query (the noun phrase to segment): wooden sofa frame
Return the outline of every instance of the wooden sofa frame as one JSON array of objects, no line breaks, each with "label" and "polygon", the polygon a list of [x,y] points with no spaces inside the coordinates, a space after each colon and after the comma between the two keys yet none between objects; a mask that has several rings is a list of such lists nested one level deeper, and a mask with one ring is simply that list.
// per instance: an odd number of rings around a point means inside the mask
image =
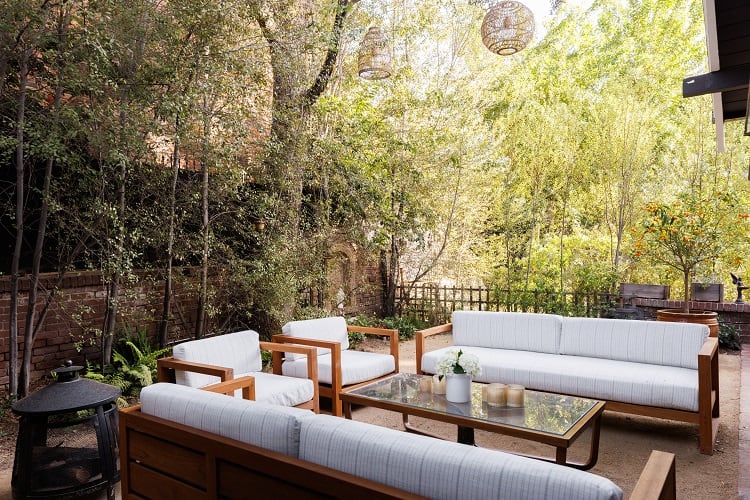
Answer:
[{"label": "wooden sofa frame", "polygon": [[[698,354],[698,402],[699,408],[697,412],[641,405],[615,401],[606,401],[605,410],[672,420],[695,424],[699,426],[699,453],[712,455],[719,424],[718,420],[720,415],[719,400],[718,338],[708,337],[704,343]],[[445,333],[452,333],[452,323],[441,325],[416,332],[416,370],[417,374],[423,374],[421,363],[422,357],[425,352],[425,339],[430,336]],[[572,394],[581,397],[591,397],[586,394]],[[532,387],[530,389],[544,389]]]},{"label": "wooden sofa frame", "polygon": [[395,361],[395,368],[394,372],[360,383],[346,386],[342,386],[341,369],[341,344],[338,342],[289,336],[280,334],[272,335],[273,343],[289,343],[330,349],[332,367],[331,384],[326,384],[319,382],[319,395],[331,399],[332,413],[336,416],[343,416],[343,405],[339,396],[343,390],[348,390],[380,380],[399,372],[398,335],[398,329],[388,329],[347,325],[347,332],[356,332],[374,336],[389,337],[389,350]]},{"label": "wooden sofa frame", "polygon": [[[142,413],[139,405],[120,410],[119,420],[121,479],[122,499],[153,498],[193,498],[198,499],[247,498],[250,491],[254,498],[356,498],[360,499],[381,498],[417,499],[422,497],[382,484],[180,424]],[[670,453],[653,451],[630,497],[631,500],[672,500],[676,498],[675,457]],[[241,387],[246,398],[251,393],[254,382],[253,377],[244,377],[207,387],[203,389],[227,394]]]},{"label": "wooden sofa frame", "polygon": [[[300,408],[313,410],[315,413],[319,413],[319,389],[317,367],[317,349],[300,345],[281,344],[260,341],[260,349],[272,352],[272,370],[274,374],[281,375],[281,368],[283,352],[292,352],[306,355],[308,359],[307,368],[307,378],[313,381],[313,398],[309,401],[296,406]],[[234,369],[216,365],[180,360],[170,357],[157,359],[157,381],[176,383],[175,370],[189,371],[219,377],[221,382],[234,379]],[[250,399],[255,399],[254,388]]]}]

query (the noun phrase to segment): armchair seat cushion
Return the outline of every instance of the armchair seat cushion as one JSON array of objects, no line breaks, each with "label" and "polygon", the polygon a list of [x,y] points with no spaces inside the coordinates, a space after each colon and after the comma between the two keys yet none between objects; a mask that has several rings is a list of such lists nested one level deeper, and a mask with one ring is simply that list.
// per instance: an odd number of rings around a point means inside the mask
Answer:
[{"label": "armchair seat cushion", "polygon": [[168,383],[158,383],[143,388],[141,395],[141,408],[144,413],[192,427],[298,458],[301,422],[314,416],[311,411],[266,404],[204,391],[198,391],[189,387]]},{"label": "armchair seat cushion", "polygon": [[[347,350],[342,350],[341,354],[342,386],[351,385],[381,377],[395,371],[395,361],[393,355]],[[307,358],[287,360],[282,364],[282,374],[292,377],[305,377],[307,373]],[[318,367],[318,379],[320,383],[331,384],[332,380],[331,374],[332,354],[319,355],[317,359]]]},{"label": "armchair seat cushion", "polygon": [[313,399],[314,395],[314,385],[312,380],[305,378],[307,375],[306,369],[301,378],[298,378],[261,372],[251,372],[235,376],[237,377],[248,375],[255,377],[255,397],[256,401],[285,406],[294,406],[305,403]]},{"label": "armchair seat cushion", "polygon": [[464,351],[479,356],[482,373],[476,377],[476,381],[521,384],[528,388],[558,393],[578,395],[598,399],[690,411],[698,411],[698,381],[695,370],[672,366],[666,366],[592,357],[561,355],[522,351],[466,346],[455,346],[425,353],[422,362],[422,371],[435,374],[437,363],[448,350],[460,348]]}]

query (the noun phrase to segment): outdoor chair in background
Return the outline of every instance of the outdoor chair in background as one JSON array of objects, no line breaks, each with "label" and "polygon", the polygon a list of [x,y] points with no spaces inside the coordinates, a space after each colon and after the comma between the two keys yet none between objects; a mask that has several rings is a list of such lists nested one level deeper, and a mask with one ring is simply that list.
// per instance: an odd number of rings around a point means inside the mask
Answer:
[{"label": "outdoor chair in background", "polygon": [[[342,316],[289,322],[283,326],[281,335],[273,335],[273,342],[299,344],[318,348],[317,365],[320,396],[331,398],[331,412],[338,417],[343,414],[342,403],[339,396],[342,391],[375,381],[398,372],[398,331],[394,329],[364,327],[348,325]],[[386,354],[358,351],[349,349],[349,331],[389,338],[390,354]],[[303,377],[307,370],[308,359],[288,350],[281,368],[284,376]]]},{"label": "outdoor chair in background", "polygon": [[[158,380],[162,382],[171,382],[192,387],[204,388],[213,384],[249,375],[255,378],[254,390],[255,400],[285,406],[293,406],[312,409],[315,413],[319,413],[317,362],[315,348],[298,345],[280,344],[259,341],[258,332],[247,330],[182,343],[175,346],[172,357],[157,360]],[[306,364],[306,370],[297,377],[284,376],[281,374],[282,351],[302,357]],[[272,374],[262,371],[261,349],[272,352]]]}]

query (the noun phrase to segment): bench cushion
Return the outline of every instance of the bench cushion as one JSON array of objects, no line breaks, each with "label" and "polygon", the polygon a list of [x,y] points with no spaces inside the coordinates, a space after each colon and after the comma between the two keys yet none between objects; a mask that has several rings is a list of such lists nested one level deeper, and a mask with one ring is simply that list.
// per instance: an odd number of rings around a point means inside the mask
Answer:
[{"label": "bench cushion", "polygon": [[402,432],[325,415],[319,415],[302,421],[300,447],[301,459],[431,498],[454,498],[485,500],[501,498],[507,500],[536,498],[552,500],[563,499],[589,500],[622,498],[622,490],[606,478],[574,469],[514,455]]},{"label": "bench cushion", "polygon": [[604,359],[474,347],[470,346],[455,346],[428,353],[423,356],[422,369],[428,373],[434,373],[437,360],[441,357],[440,353],[457,347],[478,356],[483,371],[475,379],[481,382],[497,382],[517,384],[533,389],[556,393],[577,395],[588,398],[691,411],[698,411],[698,379],[696,370],[670,366],[664,366]]},{"label": "bench cushion", "polygon": [[158,383],[143,388],[141,392],[141,412],[168,420],[291,456],[298,457],[301,422],[308,418],[312,418],[314,414],[310,411],[267,404],[231,397],[190,387],[167,383]]},{"label": "bench cushion", "polygon": [[453,333],[453,341],[454,345],[460,345],[552,353],[557,353],[559,348],[562,317],[556,315],[523,313],[479,311],[456,311],[452,313]]},{"label": "bench cushion", "polygon": [[[345,318],[341,317],[328,317],[315,319],[294,321],[286,323],[282,328],[282,333],[289,336],[336,342],[340,342],[342,351],[349,348],[347,325]],[[287,360],[293,360],[304,358],[305,354],[287,353],[285,356]],[[318,348],[318,355],[324,355],[330,353],[330,349]]]},{"label": "bench cushion", "polygon": [[563,318],[559,353],[569,355],[591,357],[694,369],[698,369],[698,354],[709,333],[709,328],[705,325],[682,323],[632,320],[593,318]]},{"label": "bench cushion", "polygon": [[[173,350],[174,359],[216,365],[233,369],[235,376],[261,370],[262,366],[259,344],[259,337],[257,331],[247,330],[182,343],[175,346]],[[200,387],[221,381],[218,377],[179,370],[175,374],[177,384],[193,387]]]},{"label": "bench cushion", "polygon": [[[350,385],[374,379],[386,375],[395,371],[395,361],[392,355],[351,350],[341,351],[341,369],[342,385]],[[282,365],[282,373],[291,377],[307,377],[307,357],[290,361],[285,361]],[[331,374],[332,358],[331,354],[318,356],[318,379],[320,383],[331,384]]]}]

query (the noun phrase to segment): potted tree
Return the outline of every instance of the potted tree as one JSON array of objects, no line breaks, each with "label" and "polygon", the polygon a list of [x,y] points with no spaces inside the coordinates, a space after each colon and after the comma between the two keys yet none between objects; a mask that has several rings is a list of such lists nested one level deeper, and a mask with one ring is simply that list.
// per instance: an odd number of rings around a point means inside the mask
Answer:
[{"label": "potted tree", "polygon": [[717,313],[713,311],[691,311],[690,304],[691,279],[699,264],[717,259],[722,252],[727,237],[735,225],[746,219],[736,212],[737,198],[730,193],[719,192],[709,197],[694,193],[682,193],[674,203],[650,203],[645,208],[646,214],[634,246],[633,257],[637,259],[646,258],[656,264],[663,264],[681,273],[683,282],[684,297],[682,309],[668,309],[657,311],[657,320],[700,323],[709,325],[712,336],[718,335],[718,326]]}]

